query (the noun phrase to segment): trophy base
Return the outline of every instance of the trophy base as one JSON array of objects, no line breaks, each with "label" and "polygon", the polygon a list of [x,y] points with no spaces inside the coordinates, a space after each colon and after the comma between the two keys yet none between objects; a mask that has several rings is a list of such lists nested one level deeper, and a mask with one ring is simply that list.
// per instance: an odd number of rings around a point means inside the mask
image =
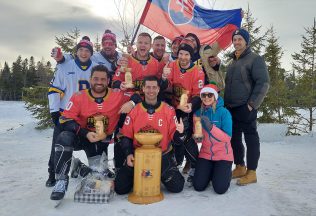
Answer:
[{"label": "trophy base", "polygon": [[133,192],[128,195],[128,201],[135,204],[149,204],[161,201],[165,198],[164,197],[163,193],[160,192],[160,194],[152,196],[142,196],[138,195]]}]

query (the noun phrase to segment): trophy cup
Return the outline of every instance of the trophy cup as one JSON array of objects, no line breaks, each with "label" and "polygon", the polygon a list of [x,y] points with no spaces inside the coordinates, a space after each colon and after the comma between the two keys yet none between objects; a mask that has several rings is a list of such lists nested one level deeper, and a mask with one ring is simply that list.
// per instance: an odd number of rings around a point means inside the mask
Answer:
[{"label": "trophy cup", "polygon": [[183,107],[187,105],[188,101],[188,91],[186,90],[184,90],[180,98],[180,106]]},{"label": "trophy cup", "polygon": [[95,124],[96,133],[97,133],[99,140],[101,140],[105,139],[107,135],[106,134],[104,131],[104,123],[103,125],[104,120],[104,116],[100,115],[96,116],[94,116]]},{"label": "trophy cup", "polygon": [[201,118],[199,117],[194,117],[193,119],[195,127],[194,128],[194,132],[193,137],[198,140],[202,140],[203,136],[202,129]]},{"label": "trophy cup", "polygon": [[131,68],[125,68],[125,87],[128,88],[134,88],[132,77]]},{"label": "trophy cup", "polygon": [[162,153],[160,148],[156,146],[162,138],[162,134],[158,133],[137,133],[133,135],[140,145],[143,145],[135,150],[134,176],[133,192],[129,194],[128,199],[131,202],[137,204],[148,204],[161,201],[164,197],[160,190],[161,178],[161,161]]}]

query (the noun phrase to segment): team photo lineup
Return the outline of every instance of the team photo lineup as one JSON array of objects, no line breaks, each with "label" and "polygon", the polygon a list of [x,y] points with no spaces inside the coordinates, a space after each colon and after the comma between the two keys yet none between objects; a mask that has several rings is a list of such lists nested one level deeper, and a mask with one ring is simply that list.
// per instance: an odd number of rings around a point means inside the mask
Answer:
[{"label": "team photo lineup", "polygon": [[[227,192],[233,179],[237,179],[237,185],[243,186],[257,182],[256,172],[260,155],[260,143],[257,128],[257,112],[269,89],[269,75],[264,58],[251,50],[251,37],[246,29],[239,27],[243,15],[240,9],[236,11],[237,20],[227,24],[226,33],[217,34],[212,30],[201,32],[181,30],[181,35],[174,31],[169,35],[161,34],[158,28],[154,37],[146,32],[136,33],[134,45],[128,45],[125,53],[118,52],[118,34],[107,28],[102,35],[100,51],[95,51],[89,35],[82,37],[76,46],[74,54],[64,52],[58,47],[53,48],[51,54],[57,64],[55,73],[48,90],[49,108],[54,127],[51,151],[48,160],[48,178],[44,185],[53,188],[49,199],[59,201],[65,197],[70,178],[94,179],[94,186],[106,181],[110,183],[110,191],[119,195],[133,193],[133,203],[150,203],[158,201],[145,201],[160,193],[160,182],[163,189],[175,194],[187,189],[186,185],[196,191],[204,191],[210,184],[216,194],[223,194]],[[228,66],[223,69],[219,53],[230,45],[233,47]],[[73,156],[73,152],[84,150],[88,163],[83,163],[80,159]],[[109,155],[108,146],[114,144],[114,155]],[[108,165],[108,158],[113,158],[113,167]],[[145,25],[151,21],[144,18],[140,22]],[[145,147],[152,142],[152,147]]]}]

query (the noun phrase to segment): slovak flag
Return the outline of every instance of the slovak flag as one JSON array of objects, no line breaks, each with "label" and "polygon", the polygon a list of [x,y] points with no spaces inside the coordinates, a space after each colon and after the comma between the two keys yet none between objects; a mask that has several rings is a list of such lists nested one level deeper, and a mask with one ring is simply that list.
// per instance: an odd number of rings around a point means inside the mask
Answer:
[{"label": "slovak flag", "polygon": [[148,0],[139,23],[143,25],[163,36],[171,40],[180,35],[185,35],[188,33],[194,33],[199,37],[201,44],[211,44],[216,41],[217,41],[222,49],[224,49],[231,45],[232,34],[234,30],[240,27],[242,17],[241,16],[241,9],[225,10],[217,10],[205,9],[196,4],[194,0]]}]

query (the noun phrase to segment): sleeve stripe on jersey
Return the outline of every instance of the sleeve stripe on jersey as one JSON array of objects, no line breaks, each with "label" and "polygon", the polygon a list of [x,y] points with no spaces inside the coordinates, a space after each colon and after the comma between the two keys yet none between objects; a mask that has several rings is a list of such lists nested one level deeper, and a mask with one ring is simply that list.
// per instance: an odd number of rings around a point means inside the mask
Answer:
[{"label": "sleeve stripe on jersey", "polygon": [[49,88],[48,95],[52,94],[57,93],[61,94],[61,98],[64,94],[64,91],[57,88],[53,86],[52,86]]}]

